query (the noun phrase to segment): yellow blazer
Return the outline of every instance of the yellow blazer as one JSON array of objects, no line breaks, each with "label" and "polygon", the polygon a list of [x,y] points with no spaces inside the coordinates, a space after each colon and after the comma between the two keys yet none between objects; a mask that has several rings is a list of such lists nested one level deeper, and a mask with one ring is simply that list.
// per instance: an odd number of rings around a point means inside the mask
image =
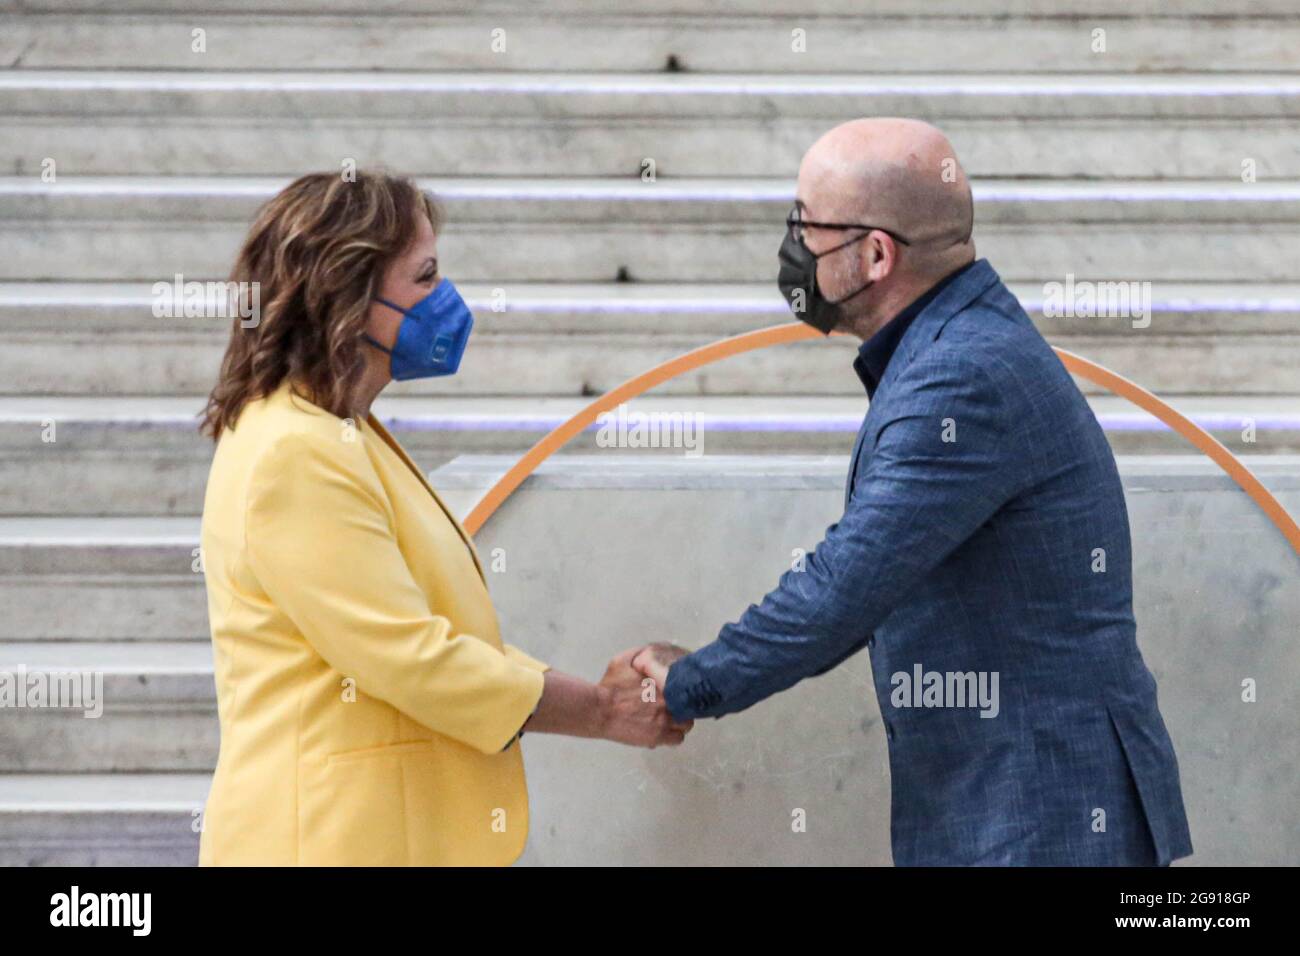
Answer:
[{"label": "yellow blazer", "polygon": [[502,642],[478,557],[468,537],[408,456],[373,416],[353,425],[295,395],[287,383],[266,398],[250,403],[218,442],[206,492],[201,535],[221,733],[220,753],[202,824],[201,865],[467,865],[512,863],[523,850],[528,830],[528,802],[519,742],[511,742],[541,698],[545,665]]}]

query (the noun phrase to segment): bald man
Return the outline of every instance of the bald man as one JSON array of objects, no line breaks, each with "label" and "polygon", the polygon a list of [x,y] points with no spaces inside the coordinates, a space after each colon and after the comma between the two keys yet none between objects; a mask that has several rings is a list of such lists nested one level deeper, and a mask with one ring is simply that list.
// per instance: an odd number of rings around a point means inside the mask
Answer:
[{"label": "bald man", "polygon": [[824,333],[845,332],[864,341],[853,365],[871,400],[852,454],[843,516],[797,569],[707,646],[691,654],[670,645],[653,645],[635,658],[635,667],[658,681],[672,716],[681,721],[737,713],[868,648],[892,766],[892,856],[899,865],[1163,865],[1192,851],[1174,750],[1156,703],[1156,685],[1138,650],[1132,605],[1130,537],[1121,480],[1103,431],[1069,375],[988,261],[974,259],[972,191],[951,145],[937,128],[906,119],[863,119],[836,126],[806,152],[780,255],[779,285],[796,316]]}]

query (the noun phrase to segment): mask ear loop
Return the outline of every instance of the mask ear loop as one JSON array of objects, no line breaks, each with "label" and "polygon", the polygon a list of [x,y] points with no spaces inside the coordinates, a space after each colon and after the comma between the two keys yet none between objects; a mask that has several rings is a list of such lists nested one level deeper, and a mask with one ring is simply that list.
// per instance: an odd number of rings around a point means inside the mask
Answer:
[{"label": "mask ear loop", "polygon": [[862,240],[870,234],[870,229],[861,235],[848,240],[836,246],[818,253],[813,253],[807,249],[806,243],[802,243],[810,256],[815,260],[819,260],[821,258]]},{"label": "mask ear loop", "polygon": [[375,348],[391,356],[393,353],[391,349],[381,344],[367,333],[363,333],[361,337],[363,341]]},{"label": "mask ear loop", "polygon": [[[393,350],[381,344],[367,333],[362,333],[362,340],[391,356],[393,354]],[[374,300],[400,313],[406,318],[408,311],[381,297],[376,296]]]},{"label": "mask ear loop", "polygon": [[[896,242],[906,245],[911,245],[909,241],[894,235],[887,230],[868,229],[869,231],[860,236],[845,242],[831,249],[824,251],[820,254],[812,255],[815,260],[861,240],[869,236],[871,231],[882,231]],[[838,306],[854,298],[876,284],[873,280],[867,283],[854,292],[838,300],[825,300],[830,306]]]},{"label": "mask ear loop", "polygon": [[[870,235],[870,230],[859,236],[844,242],[819,254],[808,253],[813,256],[814,261],[862,240]],[[837,307],[861,294],[876,283],[869,280],[865,285],[838,300],[825,299],[826,304],[833,307]],[[814,284],[816,281],[816,276],[814,271]]]}]

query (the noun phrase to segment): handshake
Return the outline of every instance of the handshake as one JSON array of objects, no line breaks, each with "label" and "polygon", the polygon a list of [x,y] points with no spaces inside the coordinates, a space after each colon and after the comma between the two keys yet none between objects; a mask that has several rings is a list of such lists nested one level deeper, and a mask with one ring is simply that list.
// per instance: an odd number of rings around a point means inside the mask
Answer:
[{"label": "handshake", "polygon": [[611,660],[599,685],[602,704],[602,738],[634,746],[652,748],[662,745],[674,746],[682,743],[693,725],[692,721],[676,722],[668,711],[662,695],[671,664],[689,651],[668,643],[657,643],[624,652]]}]

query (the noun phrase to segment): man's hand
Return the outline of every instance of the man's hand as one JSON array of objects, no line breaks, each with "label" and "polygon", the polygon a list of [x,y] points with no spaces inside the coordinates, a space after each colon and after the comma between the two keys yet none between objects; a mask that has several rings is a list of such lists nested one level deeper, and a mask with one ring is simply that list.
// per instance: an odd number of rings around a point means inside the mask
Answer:
[{"label": "man's hand", "polygon": [[662,697],[669,670],[674,662],[691,652],[670,643],[656,643],[647,646],[639,651],[632,660],[632,667],[642,674],[653,679]]},{"label": "man's hand", "polygon": [[694,722],[677,723],[670,715],[662,698],[661,688],[647,686],[646,676],[632,666],[633,659],[648,649],[636,648],[618,655],[610,662],[599,686],[602,695],[603,729],[601,736],[620,743],[651,748],[662,745],[674,746],[682,743]]}]

